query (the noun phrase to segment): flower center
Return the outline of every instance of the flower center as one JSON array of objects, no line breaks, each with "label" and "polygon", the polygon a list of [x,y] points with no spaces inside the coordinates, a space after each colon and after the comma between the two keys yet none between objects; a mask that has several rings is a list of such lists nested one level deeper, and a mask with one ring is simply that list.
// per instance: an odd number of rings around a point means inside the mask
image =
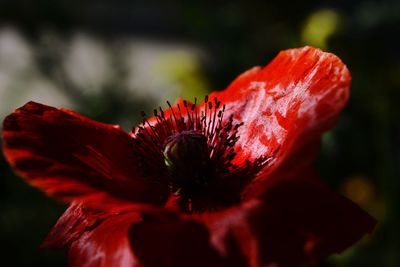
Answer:
[{"label": "flower center", "polygon": [[215,167],[209,156],[210,155],[206,137],[202,134],[192,130],[190,131],[185,131],[171,135],[165,141],[163,152],[166,166],[171,175],[171,182],[174,191],[181,191],[188,195],[192,195],[204,189],[215,176]]},{"label": "flower center", "polygon": [[232,114],[229,118],[224,118],[225,105],[221,106],[221,102],[215,98],[212,102],[206,97],[203,105],[192,104],[185,101],[173,108],[167,101],[170,108],[164,112],[161,108],[154,111],[154,117],[149,119],[142,111],[143,123],[133,130],[134,146],[137,152],[139,168],[142,172],[142,176],[155,182],[164,183],[169,187],[174,204],[185,212],[200,212],[219,209],[240,202],[243,189],[253,179],[260,169],[268,163],[271,158],[260,158],[254,161],[247,161],[237,164],[232,164],[236,155],[235,145],[238,140],[238,130],[244,123],[234,123]]}]

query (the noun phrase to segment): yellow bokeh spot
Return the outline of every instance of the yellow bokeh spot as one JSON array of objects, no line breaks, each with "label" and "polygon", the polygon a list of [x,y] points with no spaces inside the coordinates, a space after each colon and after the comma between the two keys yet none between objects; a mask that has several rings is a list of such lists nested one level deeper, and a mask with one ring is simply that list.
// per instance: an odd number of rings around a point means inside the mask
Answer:
[{"label": "yellow bokeh spot", "polygon": [[208,93],[208,86],[206,80],[202,71],[200,63],[198,57],[190,53],[180,52],[173,53],[169,53],[164,55],[160,60],[158,71],[174,83],[178,84],[181,89],[180,93],[180,97],[185,99],[192,100],[196,97],[202,97]]},{"label": "yellow bokeh spot", "polygon": [[354,176],[348,178],[342,185],[344,195],[350,199],[354,202],[361,206],[365,206],[371,203],[375,198],[375,190],[372,184],[367,177],[359,176]]},{"label": "yellow bokeh spot", "polygon": [[305,44],[310,45],[324,49],[328,48],[327,47],[327,42],[329,37],[335,33],[338,29],[339,24],[340,20],[340,15],[336,11],[329,9],[323,9],[315,12],[309,16],[303,28],[302,33],[302,42]]}]

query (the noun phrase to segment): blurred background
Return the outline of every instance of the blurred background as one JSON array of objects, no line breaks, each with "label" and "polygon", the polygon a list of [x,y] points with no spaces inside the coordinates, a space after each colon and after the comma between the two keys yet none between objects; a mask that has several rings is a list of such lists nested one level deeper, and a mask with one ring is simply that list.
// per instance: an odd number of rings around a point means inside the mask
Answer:
[{"label": "blurred background", "polygon": [[[317,165],[325,181],[373,215],[380,222],[374,234],[364,239],[341,255],[332,257],[320,266],[373,266],[400,267],[400,41],[400,1],[392,0],[278,1],[216,1],[200,4],[193,1],[142,1],[0,0],[0,119],[28,101],[33,100],[55,106],[71,108],[94,119],[109,123],[120,123],[127,131],[138,122],[140,110],[150,111],[155,107],[180,96],[190,99],[203,96],[212,90],[225,88],[238,74],[255,65],[266,65],[281,49],[311,45],[336,53],[348,66],[353,76],[351,99],[336,128],[324,136]],[[1,156],[0,161],[0,229],[2,260],[8,266],[67,266],[64,251],[39,252],[38,247],[65,207],[32,188],[14,175]]]}]

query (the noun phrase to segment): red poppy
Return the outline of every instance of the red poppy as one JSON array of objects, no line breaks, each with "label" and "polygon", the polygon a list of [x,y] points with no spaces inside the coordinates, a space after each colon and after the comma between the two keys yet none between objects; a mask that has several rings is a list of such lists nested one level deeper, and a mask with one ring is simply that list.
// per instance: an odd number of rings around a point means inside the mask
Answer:
[{"label": "red poppy", "polygon": [[311,166],[323,132],[331,127],[348,98],[350,75],[344,64],[334,55],[309,47],[282,51],[266,68],[255,67],[240,75],[226,90],[213,93],[198,105],[181,100],[166,110],[156,110],[151,118],[144,117],[143,123],[128,135],[117,126],[99,123],[68,110],[55,108],[32,102],[18,109],[5,119],[3,133],[5,156],[16,171],[30,183],[57,199],[69,202],[70,206],[55,226],[42,247],[69,247],[69,266],[297,266],[301,264],[314,263],[325,256],[342,251],[374,228],[376,221],[350,201],[337,194],[321,182]]}]

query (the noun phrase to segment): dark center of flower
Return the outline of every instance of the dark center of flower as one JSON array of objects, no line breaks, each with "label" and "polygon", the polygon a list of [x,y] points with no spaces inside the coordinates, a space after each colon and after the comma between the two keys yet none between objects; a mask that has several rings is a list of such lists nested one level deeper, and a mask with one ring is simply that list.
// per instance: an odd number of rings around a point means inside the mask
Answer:
[{"label": "dark center of flower", "polygon": [[210,154],[207,142],[207,138],[202,134],[192,130],[190,131],[185,131],[171,135],[166,139],[163,151],[163,153],[165,160],[165,164],[171,175],[171,181],[174,187],[178,190],[183,190],[188,194],[192,194],[205,188],[213,178],[215,175],[215,167],[210,158]]},{"label": "dark center of flower", "polygon": [[133,130],[134,140],[140,168],[143,177],[158,183],[165,183],[169,187],[172,198],[183,212],[200,212],[220,209],[240,202],[243,190],[259,171],[263,167],[269,162],[270,158],[260,158],[252,162],[247,160],[233,164],[234,159],[236,155],[235,146],[238,140],[238,129],[244,123],[235,123],[232,115],[228,118],[224,118],[225,105],[221,106],[221,102],[216,99],[210,102],[206,96],[203,105],[190,104],[186,101],[174,108],[167,102],[170,109],[164,112],[161,108],[154,110],[154,117],[148,120],[143,111],[143,123]]}]

